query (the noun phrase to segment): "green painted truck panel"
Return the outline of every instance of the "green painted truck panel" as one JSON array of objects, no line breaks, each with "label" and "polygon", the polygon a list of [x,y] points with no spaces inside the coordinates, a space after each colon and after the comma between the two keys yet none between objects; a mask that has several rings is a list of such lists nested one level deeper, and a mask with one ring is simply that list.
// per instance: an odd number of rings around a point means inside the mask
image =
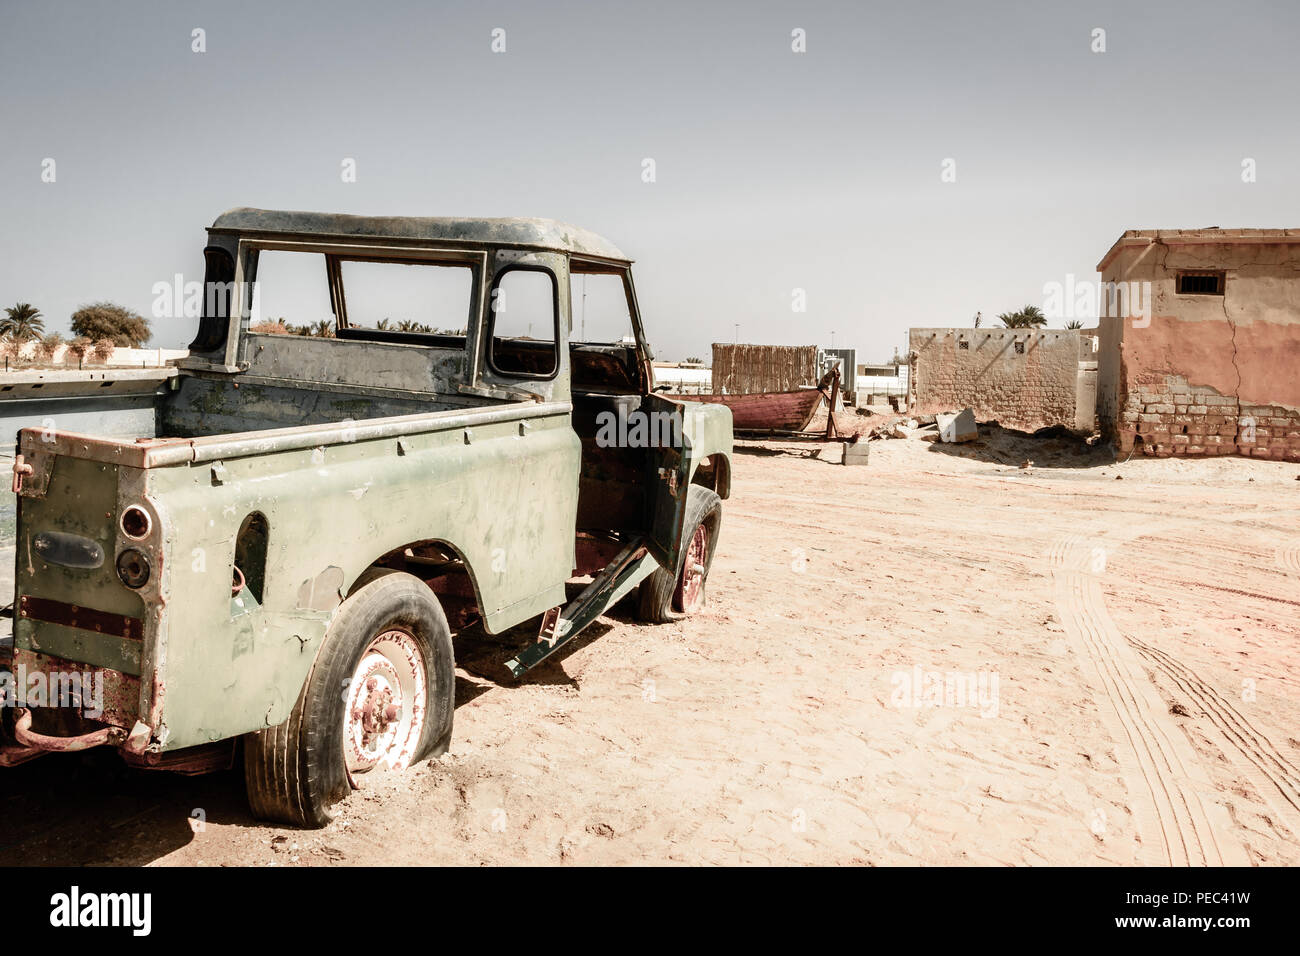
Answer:
[{"label": "green painted truck panel", "polygon": [[[394,434],[356,439],[259,452],[257,437],[243,442],[242,454],[137,468],[85,460],[55,451],[43,497],[21,497],[19,553],[27,556],[34,536],[50,530],[85,532],[113,556],[129,545],[144,548],[155,568],[150,582],[136,592],[117,581],[111,561],[91,573],[33,561],[19,569],[18,593],[139,617],[147,603],[168,611],[147,618],[133,657],[117,651],[120,640],[73,630],[45,622],[19,620],[19,646],[69,660],[140,675],[142,655],[151,649],[152,671],[140,712],[154,714],[154,732],[163,750],[193,746],[278,724],[287,718],[334,611],[362,571],[383,555],[403,546],[436,540],[450,546],[469,568],[486,626],[495,632],[564,602],[564,583],[572,573],[579,443],[561,403],[539,418],[537,406],[521,406],[518,420],[493,413],[437,413],[408,419]],[[261,514],[269,528],[264,593],[251,612],[231,607],[231,575],[237,534],[246,517]],[[119,487],[126,506],[143,506],[154,522],[146,541],[130,541],[117,525]],[[28,430],[20,443],[30,461],[42,458],[41,434]]]}]

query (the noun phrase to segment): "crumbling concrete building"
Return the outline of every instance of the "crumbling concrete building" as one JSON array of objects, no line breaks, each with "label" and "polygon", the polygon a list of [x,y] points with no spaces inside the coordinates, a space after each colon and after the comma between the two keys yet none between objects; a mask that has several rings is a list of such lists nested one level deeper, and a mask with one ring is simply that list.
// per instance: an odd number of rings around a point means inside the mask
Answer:
[{"label": "crumbling concrete building", "polygon": [[931,414],[970,407],[979,421],[995,420],[1005,426],[1028,430],[1057,425],[1088,433],[1094,429],[1097,364],[1096,336],[1076,330],[1025,329],[915,328],[909,331],[910,354],[909,407],[914,414]]},{"label": "crumbling concrete building", "polygon": [[1104,290],[1118,290],[1101,321],[1098,378],[1098,420],[1103,434],[1125,455],[1139,445],[1143,454],[1162,456],[1241,454],[1278,460],[1300,461],[1300,229],[1189,229],[1125,231],[1098,265]]}]

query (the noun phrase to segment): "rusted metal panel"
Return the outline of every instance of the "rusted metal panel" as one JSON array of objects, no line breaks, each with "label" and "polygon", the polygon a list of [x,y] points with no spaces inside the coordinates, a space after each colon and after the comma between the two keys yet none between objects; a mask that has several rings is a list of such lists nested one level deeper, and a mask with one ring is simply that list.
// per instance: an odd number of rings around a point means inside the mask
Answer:
[{"label": "rusted metal panel", "polygon": [[105,669],[99,673],[103,683],[99,719],[106,723],[125,728],[133,727],[139,718],[140,712],[141,681],[139,677],[112,670]]},{"label": "rusted metal panel", "polygon": [[584,575],[598,572],[607,566],[623,547],[622,542],[613,539],[597,538],[587,534],[579,534],[576,539],[575,556],[575,575]]},{"label": "rusted metal panel", "polygon": [[[138,719],[140,680],[133,676],[19,648],[11,664],[7,667],[9,683],[6,704],[12,707],[16,716],[24,711],[29,715],[22,727],[31,734],[10,744],[43,752],[125,742]],[[11,754],[14,760],[30,759],[34,754]],[[69,746],[66,741],[80,742],[79,746]]]},{"label": "rusted metal panel", "polygon": [[137,640],[143,640],[143,624],[140,619],[47,599],[24,595],[18,601],[19,615],[24,618],[107,635]]},{"label": "rusted metal panel", "polygon": [[186,775],[200,775],[228,770],[233,766],[236,753],[236,739],[226,740],[165,753],[150,751],[135,754],[123,748],[122,757],[129,766],[141,769],[166,771]]}]

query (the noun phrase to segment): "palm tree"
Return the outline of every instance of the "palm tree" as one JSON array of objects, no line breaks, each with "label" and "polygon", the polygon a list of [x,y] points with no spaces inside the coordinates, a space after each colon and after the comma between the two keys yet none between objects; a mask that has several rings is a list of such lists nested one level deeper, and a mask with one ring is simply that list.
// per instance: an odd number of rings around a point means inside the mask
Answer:
[{"label": "palm tree", "polygon": [[375,328],[377,330],[391,330],[392,325],[389,318],[386,317],[377,321]]},{"label": "palm tree", "polygon": [[334,325],[330,320],[324,319],[314,323],[311,334],[317,337],[330,338],[334,337]]},{"label": "palm tree", "polygon": [[8,337],[19,343],[38,338],[44,333],[42,313],[29,303],[20,302],[14,306],[5,309],[6,317],[0,320],[0,335]]},{"label": "palm tree", "polygon": [[1083,328],[1083,321],[1075,319],[1070,321],[1065,324],[1064,328],[1068,330],[1078,330]]},{"label": "palm tree", "polygon": [[1041,310],[1037,306],[1027,305],[1017,312],[1003,313],[998,316],[1006,328],[1032,328],[1045,326],[1047,321]]}]

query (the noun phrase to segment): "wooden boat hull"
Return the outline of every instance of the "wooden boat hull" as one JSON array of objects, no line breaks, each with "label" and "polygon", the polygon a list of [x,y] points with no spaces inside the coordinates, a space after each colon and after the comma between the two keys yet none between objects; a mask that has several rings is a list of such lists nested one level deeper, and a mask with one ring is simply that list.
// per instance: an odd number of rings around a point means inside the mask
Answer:
[{"label": "wooden boat hull", "polygon": [[729,395],[708,394],[702,395],[672,395],[673,400],[721,404],[730,408],[733,416],[733,429],[740,431],[776,431],[799,432],[806,430],[822,399],[822,394],[816,387],[792,391]]}]

